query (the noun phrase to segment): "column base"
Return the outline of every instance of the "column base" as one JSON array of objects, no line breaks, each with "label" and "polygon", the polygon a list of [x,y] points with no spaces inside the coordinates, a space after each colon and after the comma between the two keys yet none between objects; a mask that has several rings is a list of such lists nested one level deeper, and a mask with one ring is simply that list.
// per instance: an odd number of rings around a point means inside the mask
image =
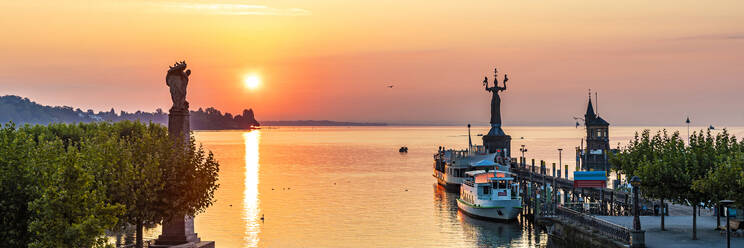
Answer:
[{"label": "column base", "polygon": [[635,248],[644,248],[645,246],[645,230],[641,230],[635,231],[637,230],[632,230],[631,233],[631,243],[630,247]]},{"label": "column base", "polygon": [[190,242],[177,245],[156,245],[158,244],[148,246],[148,247],[153,248],[215,248],[215,242],[213,241],[200,241],[198,242]]}]

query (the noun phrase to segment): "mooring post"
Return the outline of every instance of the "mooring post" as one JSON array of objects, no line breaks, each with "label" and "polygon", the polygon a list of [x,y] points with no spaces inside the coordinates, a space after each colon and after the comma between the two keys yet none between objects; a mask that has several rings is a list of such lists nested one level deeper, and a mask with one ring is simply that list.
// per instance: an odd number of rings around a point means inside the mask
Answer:
[{"label": "mooring post", "polygon": [[614,198],[615,192],[614,190],[610,191],[612,192],[610,198],[610,214],[608,215],[615,215],[615,205]]},{"label": "mooring post", "polygon": [[531,173],[534,173],[535,171],[535,159],[531,159],[531,170],[530,168]]},{"label": "mooring post", "polygon": [[605,206],[604,191],[604,187],[601,187],[600,190],[600,202],[601,206],[600,207],[600,212],[603,214],[601,215],[606,215],[605,210]]}]

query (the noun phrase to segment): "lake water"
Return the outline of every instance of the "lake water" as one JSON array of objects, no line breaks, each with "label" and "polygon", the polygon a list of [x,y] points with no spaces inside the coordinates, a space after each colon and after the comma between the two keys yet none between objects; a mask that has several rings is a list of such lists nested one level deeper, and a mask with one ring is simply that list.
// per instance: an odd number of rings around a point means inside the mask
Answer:
[{"label": "lake water", "polygon": [[[445,192],[432,176],[433,153],[442,145],[451,148],[467,148],[467,129],[463,127],[280,127],[249,131],[195,131],[195,138],[215,154],[221,165],[219,187],[214,205],[196,217],[196,231],[203,240],[215,240],[218,247],[545,247],[548,238],[545,232],[533,229],[528,223],[497,223],[472,219],[458,212],[455,201],[457,194]],[[524,144],[528,150],[526,157],[546,160],[549,164],[558,161],[558,148],[564,148],[562,161],[573,171],[575,160],[575,150],[585,133],[584,129],[569,127],[513,127],[504,129],[512,138],[512,148],[516,150]],[[611,147],[626,143],[640,127],[611,127]],[[481,144],[481,137],[475,135],[488,132],[488,127],[473,127],[473,143]],[[148,238],[156,238],[159,230],[155,228],[147,231]],[[741,138],[744,128],[735,128],[731,131]],[[408,146],[408,154],[397,153],[400,146]],[[686,136],[686,127],[669,128],[679,130]],[[520,156],[513,150],[512,157]]]}]

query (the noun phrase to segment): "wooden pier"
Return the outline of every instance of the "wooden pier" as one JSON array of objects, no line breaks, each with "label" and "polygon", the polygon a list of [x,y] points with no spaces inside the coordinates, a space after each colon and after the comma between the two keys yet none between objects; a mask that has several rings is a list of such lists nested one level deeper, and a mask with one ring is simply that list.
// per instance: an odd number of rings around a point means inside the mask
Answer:
[{"label": "wooden pier", "polygon": [[[533,158],[529,164],[523,160],[518,162],[513,160],[511,169],[517,176],[516,180],[520,183],[522,189],[522,197],[527,215],[552,215],[558,205],[577,210],[585,209],[585,213],[600,215],[617,216],[629,216],[632,212],[632,194],[625,191],[601,187],[597,188],[574,188],[574,182],[561,174],[559,169],[557,174],[554,163],[552,167],[552,173],[549,172],[544,161],[540,161],[538,166]],[[646,211],[641,211],[641,215],[654,215],[654,200],[646,199],[641,197],[638,202],[642,206],[647,206]],[[588,210],[584,208],[590,206]]]},{"label": "wooden pier", "polygon": [[[573,181],[561,175],[560,170],[556,171],[555,164],[551,167],[553,173],[549,173],[544,160],[536,167],[534,158],[529,165],[521,158],[519,162],[512,160],[510,168],[516,175],[516,179],[520,184],[523,207],[522,218],[530,218],[548,229],[552,240],[565,246],[614,247],[645,247],[644,235],[645,231],[634,231],[630,228],[598,218],[600,216],[631,216],[633,208],[632,197],[630,192],[603,187],[589,188],[576,188]],[[640,211],[640,215],[654,215],[654,200],[639,197],[639,207],[646,206],[645,210]]]}]

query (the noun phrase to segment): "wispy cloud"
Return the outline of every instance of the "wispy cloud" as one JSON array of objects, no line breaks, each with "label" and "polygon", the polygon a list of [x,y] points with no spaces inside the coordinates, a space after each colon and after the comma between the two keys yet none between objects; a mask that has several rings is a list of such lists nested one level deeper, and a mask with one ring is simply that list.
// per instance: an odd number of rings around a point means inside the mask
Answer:
[{"label": "wispy cloud", "polygon": [[732,34],[715,34],[701,35],[687,36],[675,38],[674,40],[744,40],[744,34],[740,33],[734,33]]},{"label": "wispy cloud", "polygon": [[216,15],[253,15],[276,16],[302,16],[311,15],[311,11],[300,8],[276,8],[262,5],[239,3],[216,3],[194,2],[155,2],[154,4],[159,6],[162,10],[184,13],[196,13]]}]

